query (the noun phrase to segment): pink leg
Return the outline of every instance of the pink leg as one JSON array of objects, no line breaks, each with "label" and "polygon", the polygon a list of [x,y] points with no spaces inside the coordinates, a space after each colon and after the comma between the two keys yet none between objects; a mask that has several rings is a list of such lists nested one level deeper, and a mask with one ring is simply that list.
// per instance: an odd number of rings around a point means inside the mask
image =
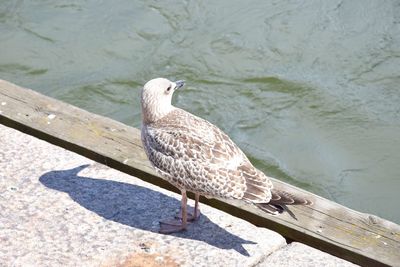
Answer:
[{"label": "pink leg", "polygon": [[[196,221],[200,217],[199,202],[200,195],[196,193],[195,194],[195,204],[194,208],[192,212],[188,212],[187,210],[187,221],[190,222]],[[181,212],[174,217],[177,219],[182,219],[182,209]]]},{"label": "pink leg", "polygon": [[160,228],[159,232],[165,234],[173,233],[178,232],[185,230],[186,230],[187,224],[187,199],[186,192],[185,190],[181,190],[182,197],[181,204],[181,219],[174,219],[166,221],[160,221]]},{"label": "pink leg", "polygon": [[200,217],[199,202],[200,195],[197,193],[195,193],[195,205],[193,215],[192,215],[190,220],[193,221],[197,220]]}]

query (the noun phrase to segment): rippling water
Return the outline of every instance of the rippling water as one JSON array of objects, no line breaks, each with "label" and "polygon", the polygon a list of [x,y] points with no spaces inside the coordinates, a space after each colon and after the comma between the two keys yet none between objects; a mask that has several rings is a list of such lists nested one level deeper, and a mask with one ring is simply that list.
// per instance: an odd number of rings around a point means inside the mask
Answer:
[{"label": "rippling water", "polygon": [[256,166],[270,175],[311,191],[357,210],[375,214],[400,223],[397,194],[400,187],[400,1],[395,1],[178,1],[97,1],[93,0],[57,1],[29,1],[5,0],[0,2],[0,78],[28,87],[96,113],[107,116],[140,128],[139,88],[149,79],[160,76],[172,79],[185,79],[188,86],[175,97],[175,104],[217,124],[239,144]]}]

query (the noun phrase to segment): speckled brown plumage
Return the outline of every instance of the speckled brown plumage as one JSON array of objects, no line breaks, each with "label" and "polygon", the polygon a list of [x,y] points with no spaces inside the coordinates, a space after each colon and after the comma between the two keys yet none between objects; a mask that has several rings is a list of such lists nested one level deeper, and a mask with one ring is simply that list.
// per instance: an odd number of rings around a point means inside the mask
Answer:
[{"label": "speckled brown plumage", "polygon": [[143,142],[149,159],[158,171],[164,178],[177,187],[206,196],[236,199],[242,199],[254,202],[268,202],[271,197],[271,182],[264,174],[253,167],[247,158],[228,136],[212,124],[181,109],[175,109],[167,115],[159,120],[143,127]]},{"label": "speckled brown plumage", "polygon": [[181,190],[183,195],[188,191],[209,197],[215,197],[241,200],[255,204],[264,211],[274,214],[284,211],[282,206],[287,205],[299,204],[306,205],[312,203],[307,200],[282,191],[275,190],[269,178],[253,166],[246,156],[234,142],[221,130],[209,122],[183,110],[172,106],[171,101],[173,91],[184,85],[181,81],[174,83],[162,78],[158,78],[148,82],[142,91],[142,111],[143,115],[142,140],[147,156],[158,173],[169,182]]}]

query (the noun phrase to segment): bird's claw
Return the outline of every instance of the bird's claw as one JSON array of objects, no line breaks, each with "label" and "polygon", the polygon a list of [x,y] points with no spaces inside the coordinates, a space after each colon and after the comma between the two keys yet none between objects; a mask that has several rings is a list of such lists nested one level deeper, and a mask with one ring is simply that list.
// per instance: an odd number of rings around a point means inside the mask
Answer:
[{"label": "bird's claw", "polygon": [[[200,210],[197,210],[197,213],[195,214],[193,207],[191,212],[187,212],[187,220],[188,222],[192,222],[198,220],[200,216]],[[175,215],[175,219],[183,220],[182,219],[182,213],[180,212]]]},{"label": "bird's claw", "polygon": [[172,220],[162,221],[159,222],[160,226],[159,233],[166,234],[174,233],[176,232],[180,232],[186,230],[186,225],[184,225],[180,219],[170,219]]}]

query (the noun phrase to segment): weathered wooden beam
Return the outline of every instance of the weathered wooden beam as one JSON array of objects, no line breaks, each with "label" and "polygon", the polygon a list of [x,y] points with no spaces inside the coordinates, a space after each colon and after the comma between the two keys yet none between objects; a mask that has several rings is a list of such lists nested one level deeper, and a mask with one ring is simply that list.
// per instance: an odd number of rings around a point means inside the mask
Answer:
[{"label": "weathered wooden beam", "polygon": [[[0,80],[0,123],[37,137],[85,156],[99,162],[157,185],[178,192],[175,188],[157,176],[151,167],[142,148],[139,130],[110,119],[86,111],[40,94],[29,89],[22,88],[6,81]],[[373,215],[358,212],[313,194],[274,179],[274,186],[304,194],[315,203],[311,206],[290,207],[297,218],[296,220],[286,213],[275,217],[262,212],[251,205],[234,203],[230,201],[201,198],[203,202],[258,225],[277,231],[286,237],[309,245],[360,265],[381,266],[400,266],[400,226],[396,224]]]}]

